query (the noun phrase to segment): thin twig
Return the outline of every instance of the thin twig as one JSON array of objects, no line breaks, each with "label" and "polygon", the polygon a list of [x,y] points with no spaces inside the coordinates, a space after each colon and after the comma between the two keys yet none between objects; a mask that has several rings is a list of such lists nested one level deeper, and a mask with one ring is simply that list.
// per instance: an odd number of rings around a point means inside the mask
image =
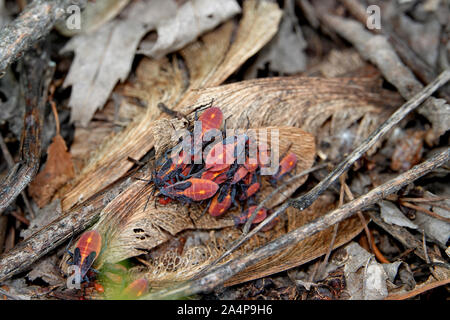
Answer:
[{"label": "thin twig", "polygon": [[[414,254],[425,262],[427,259],[425,253],[423,250],[421,241],[418,240],[405,228],[399,226],[387,224],[381,217],[379,212],[369,212],[373,222],[376,224],[388,233],[394,238],[402,244],[405,248],[413,250]],[[441,257],[436,254],[429,252],[429,256],[433,263],[445,264],[448,268],[450,265],[444,261]]]},{"label": "thin twig", "polygon": [[425,235],[425,231],[423,229],[422,232],[423,236],[422,238],[423,248],[425,256],[425,260],[427,264],[430,264],[431,262],[429,257],[428,254],[426,243]]},{"label": "thin twig", "polygon": [[[372,244],[373,242],[372,236],[365,220],[364,216],[361,211],[358,211],[357,214],[361,221],[364,227],[365,232],[368,240],[369,247],[372,252],[374,252],[374,249]],[[354,198],[353,194],[348,186],[344,180],[344,189],[347,196],[351,201],[355,199]]]},{"label": "thin twig", "polygon": [[0,295],[4,295],[5,296],[11,300],[24,300],[19,297],[10,293],[5,290],[4,291],[1,287],[0,290]]},{"label": "thin twig", "polygon": [[217,267],[204,277],[190,281],[146,295],[144,299],[158,299],[184,297],[204,291],[209,291],[222,284],[234,275],[255,264],[276,254],[282,250],[334,225],[339,222],[348,218],[358,211],[376,203],[390,194],[396,192],[405,186],[433,170],[445,164],[450,158],[450,148],[447,149],[400,175],[373,189],[366,194],[319,218],[290,232],[243,256],[232,260]]},{"label": "thin twig", "polygon": [[315,166],[303,171],[287,180],[281,185],[273,190],[256,208],[253,212],[244,226],[243,231],[244,235],[248,233],[253,222],[256,217],[258,212],[263,208],[264,204],[274,197],[276,195],[280,193],[286,187],[292,182],[312,172],[316,171],[325,167],[329,164],[325,163],[324,163],[319,165]]},{"label": "thin twig", "polygon": [[450,78],[450,70],[445,70],[431,83],[398,109],[357,148],[343,161],[325,178],[310,191],[304,195],[297,198],[291,201],[291,205],[300,210],[303,210],[308,207],[343,173],[349,169],[353,163],[357,160],[378,141],[382,137],[408,114],[415,109],[440,87],[446,83]]},{"label": "thin twig", "polygon": [[438,202],[448,200],[450,200],[450,198],[446,197],[435,197],[431,198],[402,198],[398,199],[401,201],[412,202]]},{"label": "thin twig", "polygon": [[400,203],[402,206],[407,207],[426,214],[436,219],[438,219],[445,222],[450,223],[450,218],[447,218],[440,215],[427,209],[420,206],[415,205],[407,202],[401,201]]},{"label": "thin twig", "polygon": [[[318,277],[321,278],[324,272],[335,243],[335,239],[336,240],[339,227],[339,223],[338,223],[334,225],[332,238],[331,240],[325,256],[321,265],[318,273]],[[345,193],[344,189],[345,177],[347,175],[342,175],[340,178],[341,185],[340,187],[339,202],[338,207],[341,207],[344,203],[344,197]]]},{"label": "thin twig", "polygon": [[372,247],[373,254],[374,253],[376,258],[382,263],[390,263],[390,261],[384,257],[384,256],[378,248],[375,243],[374,237],[373,236],[371,232],[370,231]]}]

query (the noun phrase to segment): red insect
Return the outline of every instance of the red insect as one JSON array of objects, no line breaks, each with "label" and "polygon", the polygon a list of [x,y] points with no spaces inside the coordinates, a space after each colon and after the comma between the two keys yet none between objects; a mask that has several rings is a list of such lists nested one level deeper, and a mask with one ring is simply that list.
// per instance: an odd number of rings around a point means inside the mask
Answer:
[{"label": "red insect", "polygon": [[[235,224],[238,225],[246,223],[247,221],[251,216],[255,210],[257,206],[256,205],[248,208],[241,216],[235,217]],[[264,220],[267,216],[267,209],[263,207],[258,212],[252,223],[253,224],[255,224],[259,223]]]},{"label": "red insect", "polygon": [[202,125],[202,130],[201,137],[199,138],[203,137],[206,132],[212,129],[220,129],[223,119],[223,114],[220,108],[216,107],[212,107],[203,112],[203,113],[199,118],[198,120],[201,121]]},{"label": "red insect", "polygon": [[272,181],[278,181],[284,177],[287,174],[294,169],[298,161],[297,157],[294,153],[290,152],[280,161],[278,172],[274,175],[272,177]]},{"label": "red insect", "polygon": [[226,188],[221,188],[221,189],[212,200],[209,206],[208,212],[209,212],[211,216],[215,216],[216,217],[224,214],[230,207],[233,201],[235,194],[235,190],[234,188],[224,187]]},{"label": "red insect", "polygon": [[235,184],[242,180],[248,173],[249,172],[245,166],[240,166],[236,171],[231,182],[231,184]]},{"label": "red insect", "polygon": [[245,152],[245,144],[248,140],[248,137],[242,133],[242,135],[232,136],[227,137],[223,142],[224,143],[219,142],[214,145],[209,151],[205,159],[205,169],[209,171],[220,171],[224,169],[229,168],[235,161],[239,156],[238,152]]},{"label": "red insect", "polygon": [[147,292],[149,288],[149,283],[147,279],[143,278],[139,278],[127,286],[122,293],[123,297],[127,299],[134,299],[138,298]]},{"label": "red insect", "polygon": [[191,156],[187,153],[182,150],[165,161],[159,170],[154,174],[153,181],[158,188],[163,186],[173,179],[178,178],[184,172],[188,165],[190,161]]},{"label": "red insect", "polygon": [[245,177],[247,178],[245,182],[248,184],[245,186],[243,186],[243,190],[239,197],[239,200],[244,200],[249,198],[255,194],[260,188],[260,184],[257,180],[257,175],[254,173],[250,174],[249,173],[249,178]]},{"label": "red insect", "polygon": [[217,183],[217,184],[221,184],[225,182],[227,179],[228,178],[226,174],[228,168],[226,168],[220,171],[204,171],[201,176],[201,179],[205,179],[213,181]]},{"label": "red insect", "polygon": [[212,197],[217,191],[220,186],[216,183],[210,180],[194,178],[191,178],[187,180],[175,183],[175,184],[164,187],[160,189],[161,194],[168,197],[182,201],[187,202],[196,201],[200,201],[208,199]]},{"label": "red insect", "polygon": [[91,230],[83,233],[77,243],[73,254],[69,252],[72,258],[72,264],[78,266],[80,269],[80,275],[81,279],[86,280],[86,275],[92,266],[95,260],[98,256],[101,250],[102,244],[102,238],[99,232],[95,230]]}]

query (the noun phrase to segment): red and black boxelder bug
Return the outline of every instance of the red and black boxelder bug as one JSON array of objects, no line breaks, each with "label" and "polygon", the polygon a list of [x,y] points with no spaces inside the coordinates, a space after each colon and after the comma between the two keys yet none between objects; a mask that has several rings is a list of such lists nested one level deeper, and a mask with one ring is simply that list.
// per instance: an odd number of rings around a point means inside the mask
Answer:
[{"label": "red and black boxelder bug", "polygon": [[[250,207],[240,216],[236,217],[235,218],[235,224],[238,225],[246,223],[247,221],[251,216],[255,210],[257,206],[255,205]],[[252,223],[252,224],[256,224],[264,220],[267,216],[267,209],[263,207],[258,212],[255,218]]]},{"label": "red and black boxelder bug", "polygon": [[217,183],[217,184],[221,184],[225,182],[228,178],[226,173],[227,173],[228,168],[226,168],[220,171],[204,171],[201,175],[201,179],[205,179],[213,181]]},{"label": "red and black boxelder bug", "polygon": [[95,230],[91,230],[83,233],[77,243],[73,254],[69,252],[72,258],[71,264],[80,267],[80,276],[82,280],[86,280],[85,278],[87,273],[92,266],[95,260],[98,256],[101,250],[102,244],[102,238],[99,232]]},{"label": "red and black boxelder bug", "polygon": [[255,173],[249,173],[248,179],[247,176],[244,182],[246,182],[250,180],[250,182],[245,185],[241,185],[242,191],[238,199],[242,201],[249,198],[255,194],[260,188],[260,184],[257,180],[257,174]]},{"label": "red and black boxelder bug", "polygon": [[134,299],[138,298],[147,292],[149,288],[149,283],[147,279],[143,278],[139,278],[127,286],[122,293],[122,297],[125,299]]},{"label": "red and black boxelder bug", "polygon": [[[220,171],[231,166],[240,155],[237,153],[245,152],[245,144],[248,140],[248,136],[242,134],[240,135],[235,135],[227,137],[223,142],[218,142],[210,149],[205,158],[205,169],[209,171]],[[238,150],[240,146],[242,150]]]},{"label": "red and black boxelder bug", "polygon": [[186,202],[196,201],[200,201],[208,199],[215,195],[219,187],[218,184],[210,180],[194,178],[191,178],[187,180],[175,183],[175,184],[164,187],[160,189],[161,194],[170,198],[175,199]]},{"label": "red and black boxelder bug", "polygon": [[239,166],[235,173],[234,172],[233,178],[231,182],[231,184],[235,184],[242,180],[248,173],[249,172],[246,168],[245,166]]},{"label": "red and black boxelder bug", "polygon": [[230,207],[233,201],[235,194],[235,188],[230,187],[225,185],[221,189],[212,200],[209,206],[208,212],[209,212],[211,216],[215,216],[216,217],[224,214]]},{"label": "red and black boxelder bug", "polygon": [[297,157],[294,153],[290,152],[280,161],[279,168],[276,174],[272,176],[272,177],[271,181],[274,182],[278,181],[295,168],[298,161]]},{"label": "red and black boxelder bug", "polygon": [[202,122],[202,128],[201,137],[198,138],[202,138],[206,132],[212,129],[220,129],[223,119],[223,114],[220,108],[216,107],[211,107],[203,112],[201,116],[197,119]]},{"label": "red and black boxelder bug", "polygon": [[179,178],[188,166],[190,155],[181,150],[180,152],[165,161],[159,170],[154,174],[153,181],[157,187],[161,187],[165,185],[170,180]]}]

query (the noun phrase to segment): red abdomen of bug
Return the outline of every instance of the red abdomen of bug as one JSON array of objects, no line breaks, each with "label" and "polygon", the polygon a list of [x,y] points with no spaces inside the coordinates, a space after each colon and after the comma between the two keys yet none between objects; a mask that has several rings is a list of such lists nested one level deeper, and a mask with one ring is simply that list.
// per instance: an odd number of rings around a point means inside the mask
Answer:
[{"label": "red abdomen of bug", "polygon": [[96,257],[97,258],[101,250],[102,244],[102,240],[101,236],[99,232],[95,230],[84,232],[80,238],[77,243],[76,248],[79,249],[80,255],[80,263],[79,261],[80,267],[85,262],[87,257],[92,253],[95,252],[94,261]]}]

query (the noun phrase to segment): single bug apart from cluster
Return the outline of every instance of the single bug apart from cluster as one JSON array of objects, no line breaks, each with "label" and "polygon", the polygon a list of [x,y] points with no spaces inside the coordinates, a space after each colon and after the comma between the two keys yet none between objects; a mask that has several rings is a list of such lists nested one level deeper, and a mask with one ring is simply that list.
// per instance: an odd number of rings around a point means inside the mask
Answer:
[{"label": "single bug apart from cluster", "polygon": [[[262,181],[261,169],[269,165],[271,155],[269,146],[263,143],[257,144],[256,155],[251,155],[249,146],[252,141],[245,133],[229,135],[225,137],[225,132],[221,129],[224,117],[221,108],[209,106],[199,117],[195,117],[201,124],[203,130],[191,131],[191,144],[187,151],[181,148],[181,143],[169,150],[157,161],[152,180],[159,193],[159,204],[165,205],[173,201],[178,201],[185,204],[207,202],[204,213],[207,211],[211,216],[220,217],[233,208],[240,207],[242,214],[234,219],[237,226],[246,222],[256,207],[258,193],[261,189]],[[268,177],[268,181],[273,185],[278,183],[295,169],[298,161],[297,157],[292,151],[281,159],[276,173]],[[268,209],[262,208],[254,219],[253,225],[262,221],[268,216]],[[194,163],[194,147],[199,145],[202,153],[202,164]],[[204,142],[202,138],[213,134],[207,134],[212,130],[221,133],[220,139],[215,138],[210,141]],[[197,131],[197,136],[193,135]]]},{"label": "single bug apart from cluster", "polygon": [[102,245],[102,238],[99,232],[95,230],[91,230],[83,233],[76,244],[75,248],[73,253],[69,251],[68,252],[72,260],[67,263],[70,265],[74,265],[78,267],[80,273],[80,277],[82,281],[88,281],[87,273],[91,270],[94,262],[99,255],[101,251]]}]

